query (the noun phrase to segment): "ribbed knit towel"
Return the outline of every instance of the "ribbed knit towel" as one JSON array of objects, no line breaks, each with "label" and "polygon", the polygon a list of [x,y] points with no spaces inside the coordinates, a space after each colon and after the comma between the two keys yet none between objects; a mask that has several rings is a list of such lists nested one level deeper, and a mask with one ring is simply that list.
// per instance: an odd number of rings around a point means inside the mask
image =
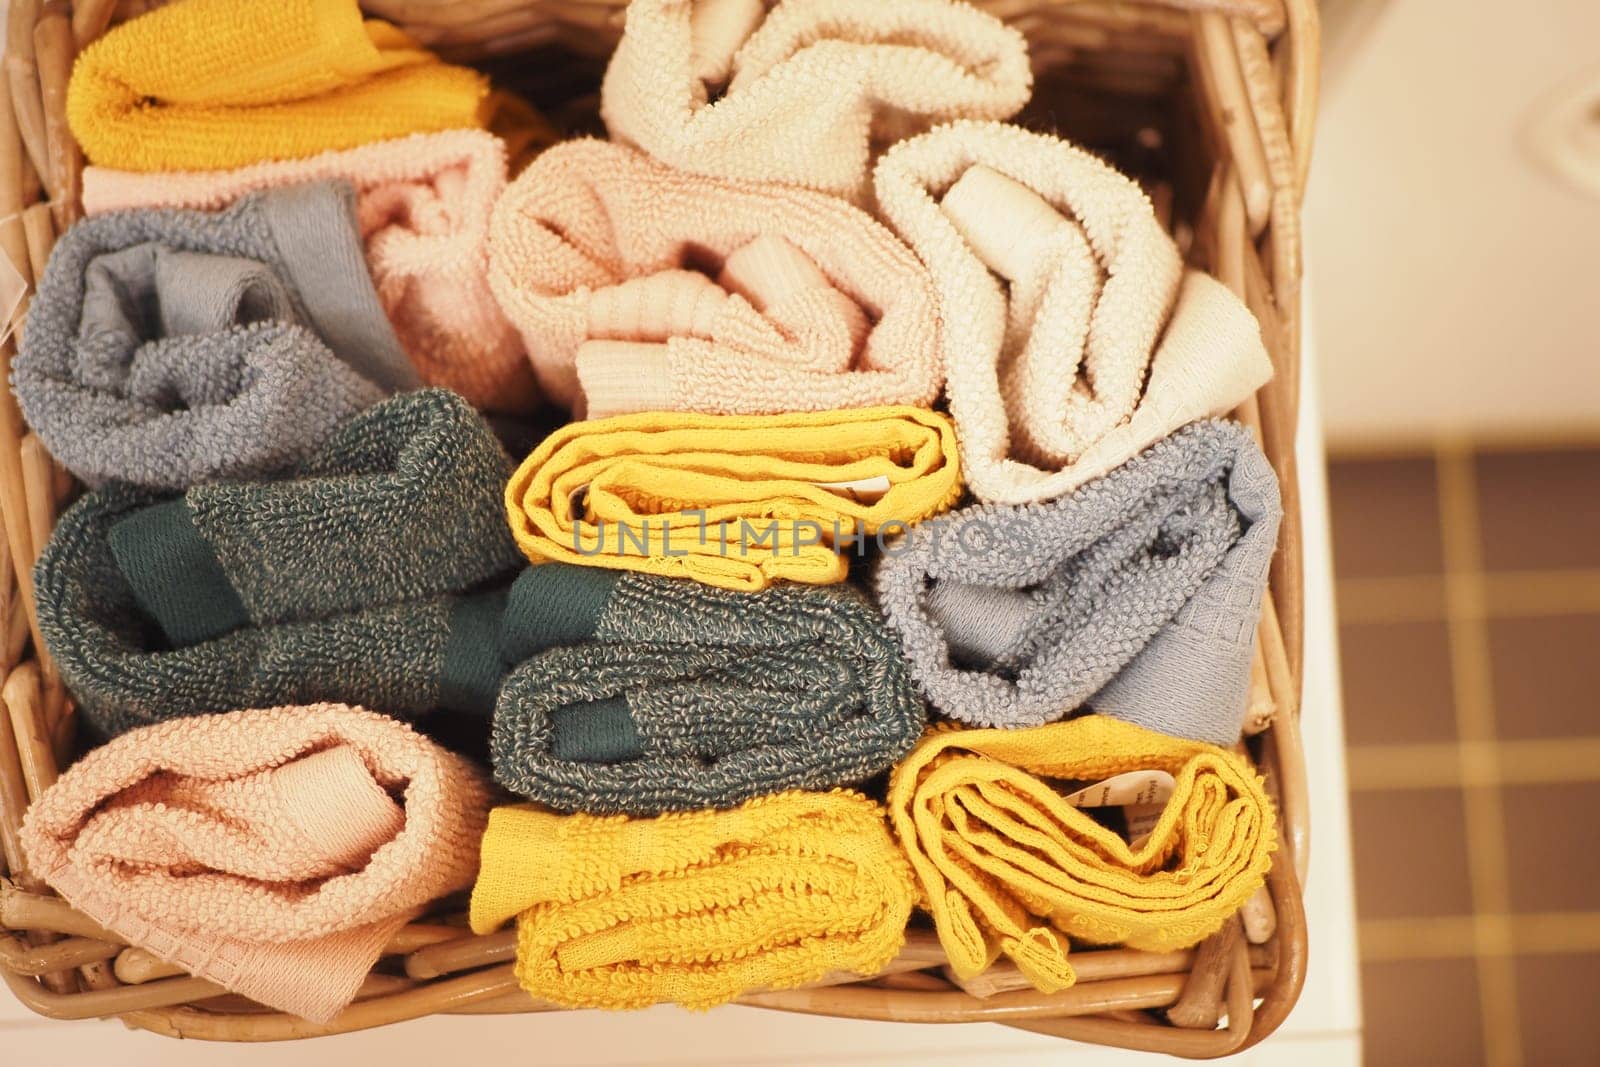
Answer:
[{"label": "ribbed knit towel", "polygon": [[1271,377],[1272,367],[1251,312],[1217,280],[1185,268],[1137,184],[1087,153],[1057,138],[996,123],[959,122],[897,145],[880,160],[874,175],[880,214],[927,263],[940,293],[944,362],[950,410],[960,435],[965,477],[974,494],[988,502],[1027,503],[1054,498],[1099,477],[1185,423],[1230,411]]},{"label": "ribbed knit towel", "polygon": [[915,892],[909,867],[887,831],[881,807],[856,793],[788,793],[754,799],[736,810],[675,813],[648,820],[552,814],[524,806],[494,808],[482,842],[482,869],[471,898],[471,926],[485,934],[518,917],[517,977],[530,995],[568,1007],[630,1009],[668,1001],[706,1009],[750,991],[795,988],[839,971],[870,976],[891,961],[901,947]]},{"label": "ribbed knit towel", "polygon": [[83,173],[83,204],[88,215],[142,207],[177,207],[217,211],[252,191],[316,180],[335,179],[351,181],[356,191],[359,228],[377,293],[409,357],[425,381],[457,390],[479,407],[497,411],[525,411],[535,404],[535,383],[519,336],[500,310],[487,284],[487,233],[492,206],[506,184],[506,152],[498,137],[476,129],[422,134],[298,160],[265,162],[234,170],[145,173],[90,166]]},{"label": "ribbed knit towel", "polygon": [[465,68],[444,65],[394,26],[375,20],[363,22],[356,0],[179,0],[113,28],[79,55],[67,90],[66,111],[72,133],[92,163],[129,170],[222,169],[275,159],[292,159],[417,132],[477,126],[488,84],[482,75]]},{"label": "ribbed knit towel", "polygon": [[802,189],[697,176],[670,169],[624,146],[581,139],[549,149],[509,186],[493,213],[489,253],[492,290],[525,342],[541,387],[551,400],[590,418],[657,409],[752,414],[893,404],[931,404],[940,388],[938,315],[932,281],[913,255],[867,214],[833,197]]},{"label": "ribbed knit towel", "polygon": [[466,590],[518,569],[520,557],[503,519],[503,488],[511,462],[480,415],[460,395],[432,388],[389,399],[358,415],[287,477],[269,481],[212,483],[191,488],[184,496],[133,511],[110,526],[110,551],[137,601],[175,647],[194,644],[239,628],[307,620]]},{"label": "ribbed knit towel", "polygon": [[[1052,993],[1075,983],[1067,938],[1158,952],[1190,947],[1218,929],[1262,885],[1276,842],[1274,811],[1261,781],[1245,760],[1216,747],[1170,738],[1098,715],[1025,730],[940,730],[930,734],[892,774],[888,806],[894,830],[911,861],[951,966],[962,978],[973,978],[1003,954],[1040,990]],[[1129,771],[1171,774],[1174,789],[1148,835],[1131,843],[1061,796],[1061,779],[1086,786]]]},{"label": "ribbed knit towel", "polygon": [[902,407],[765,416],[724,416],[648,413],[566,425],[545,439],[511,477],[505,498],[514,536],[525,554],[536,563],[551,560],[695,579],[724,589],[757,590],[778,579],[824,585],[845,579],[850,553],[863,551],[872,537],[908,526],[950,507],[961,492],[954,435],[946,417],[928,410]]},{"label": "ribbed knit towel", "polygon": [[770,7],[764,0],[636,0],[628,6],[625,30],[602,82],[601,113],[613,138],[634,145],[678,169],[716,176],[802,185],[859,202],[870,194],[869,170],[873,149],[954,118],[1008,119],[1027,102],[1033,80],[1023,35],[967,3],[947,0],[785,0]]},{"label": "ribbed knit towel", "polygon": [[112,479],[178,490],[216,478],[256,476],[285,468],[321,444],[343,420],[391,391],[420,383],[377,299],[355,227],[351,189],[347,184],[317,183],[253,193],[221,213],[175,210],[139,210],[105,215],[75,224],[56,244],[32,305],[13,373],[13,385],[24,415],[52,454],[91,487]]},{"label": "ribbed knit towel", "polygon": [[979,504],[910,530],[903,544],[879,562],[876,578],[880,604],[898,634],[925,696],[943,714],[975,726],[1020,727],[1057,720],[1087,702],[1094,710],[1172,735],[1228,745],[1238,738],[1248,697],[1254,634],[1281,515],[1277,477],[1247,431],[1233,423],[1210,420],[1190,425],[1107,475],[1054,502],[1018,507]]},{"label": "ribbed knit towel", "polygon": [[508,677],[495,710],[491,748],[497,781],[512,791],[555,809],[649,816],[671,810],[730,807],[751,797],[788,790],[857,785],[877,775],[910,750],[922,731],[926,716],[897,648],[876,611],[854,587],[784,587],[748,594],[652,576],[556,564],[526,569],[510,592],[516,635],[509,659],[526,661]]},{"label": "ribbed knit towel", "polygon": [[476,844],[486,822],[490,791],[473,766],[383,715],[339,704],[239,711],[147,727],[87,753],[32,804],[21,835],[32,870],[86,916],[155,955],[260,1003],[318,1022],[327,1022],[349,1003],[389,939],[431,900],[471,884],[477,867]]}]

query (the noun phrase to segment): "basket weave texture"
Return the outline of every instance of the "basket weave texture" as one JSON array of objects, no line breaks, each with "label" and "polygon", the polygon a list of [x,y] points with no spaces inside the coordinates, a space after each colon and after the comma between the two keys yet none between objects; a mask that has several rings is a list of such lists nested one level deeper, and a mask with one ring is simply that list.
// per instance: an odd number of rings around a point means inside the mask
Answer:
[{"label": "basket weave texture", "polygon": [[[1301,893],[1309,844],[1306,784],[1298,723],[1303,605],[1295,454],[1301,284],[1299,210],[1309,159],[1316,101],[1318,22],[1312,0],[971,0],[1026,33],[1035,70],[1035,100],[1021,119],[1099,150],[1142,181],[1191,262],[1235,290],[1257,317],[1277,374],[1233,415],[1257,432],[1283,486],[1285,518],[1260,625],[1248,747],[1281,814],[1281,841],[1263,899],[1193,950],[1160,954],[1113,948],[1075,950],[1076,986],[1044,995],[1001,966],[966,984],[952,978],[932,931],[913,926],[903,953],[875,978],[844,976],[805,989],[747,994],[740,1003],[822,1015],[909,1022],[992,1021],[1075,1040],[1203,1058],[1230,1054],[1261,1041],[1288,1016],[1305,977],[1306,932]],[[447,900],[395,936],[355,1004],[326,1026],[262,1010],[124,943],[70,908],[28,872],[17,834],[27,804],[49,786],[73,751],[73,710],[37,635],[30,571],[72,482],[24,425],[8,390],[0,398],[0,682],[0,975],[23,1004],[52,1019],[118,1016],[131,1025],[172,1036],[247,1041],[291,1039],[361,1029],[435,1014],[551,1011],[520,992],[512,973],[515,931],[472,937],[458,924],[463,901]],[[148,0],[11,0],[0,105],[0,249],[28,288],[3,329],[0,372],[7,381],[31,291],[57,235],[79,217],[81,157],[67,126],[63,101],[75,54],[113,24],[153,6]],[[364,0],[369,14],[392,21],[450,60],[481,65],[571,130],[593,129],[599,73],[621,30],[625,0]]]}]

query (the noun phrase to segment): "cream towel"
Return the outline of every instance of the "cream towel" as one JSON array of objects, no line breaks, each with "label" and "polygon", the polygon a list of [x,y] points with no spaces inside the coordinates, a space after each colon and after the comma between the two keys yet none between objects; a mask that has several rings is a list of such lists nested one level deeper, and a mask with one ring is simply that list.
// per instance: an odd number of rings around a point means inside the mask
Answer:
[{"label": "cream towel", "polygon": [[803,189],[705,177],[672,170],[627,147],[581,139],[547,150],[505,191],[491,222],[489,275],[494,294],[523,337],[543,392],[554,401],[592,419],[646,411],[692,411],[715,414],[769,414],[895,405],[929,406],[939,392],[938,310],[932,280],[910,252],[869,215],[833,197]]},{"label": "cream towel", "polygon": [[233,170],[139,172],[92,166],[83,173],[83,204],[88,215],[139,207],[176,207],[215,211],[258,189],[333,178],[349,180],[356,189],[358,223],[377,294],[405,350],[425,381],[457,390],[477,407],[495,411],[525,411],[536,405],[536,389],[519,337],[498,307],[488,287],[486,242],[491,209],[507,182],[506,150],[498,137],[480,130],[452,130],[385,141],[297,160],[263,162]]},{"label": "cream towel", "polygon": [[769,8],[762,0],[634,0],[602,87],[601,114],[614,140],[635,145],[676,168],[715,176],[792,183],[860,201],[870,192],[868,173],[874,148],[955,118],[1005,119],[1028,101],[1032,78],[1023,35],[965,2],[941,0],[787,0]]},{"label": "cream towel", "polygon": [[996,123],[959,122],[897,145],[878,163],[874,177],[881,215],[924,259],[940,292],[944,362],[950,408],[960,440],[965,478],[975,495],[987,502],[1019,504],[1056,498],[1111,470],[1186,423],[1231,410],[1269,379],[1273,369],[1252,314],[1216,279],[1186,268],[1137,184],[1087,153],[1055,137]]}]

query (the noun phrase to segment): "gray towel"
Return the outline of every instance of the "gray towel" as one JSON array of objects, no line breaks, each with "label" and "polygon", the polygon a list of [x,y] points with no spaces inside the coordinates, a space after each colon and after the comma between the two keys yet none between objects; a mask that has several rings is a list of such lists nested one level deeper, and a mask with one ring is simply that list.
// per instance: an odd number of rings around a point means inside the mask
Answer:
[{"label": "gray towel", "polygon": [[685,580],[561,564],[528,568],[513,586],[499,636],[501,657],[518,665],[505,680],[494,713],[491,747],[496,779],[514,792],[560,810],[642,815],[734,805],[755,796],[792,789],[821,790],[861,783],[886,770],[913,747],[925,724],[925,713],[897,647],[868,601],[853,586],[781,586],[754,593],[727,591]]},{"label": "gray towel", "polygon": [[346,418],[389,392],[420,385],[383,311],[366,268],[349,183],[318,182],[268,190],[243,198],[225,211],[137,210],[103,215],[77,223],[56,245],[30,311],[12,380],[23,414],[51,452],[91,487],[112,479],[176,490],[216,478],[253,476],[283,469],[317,446]]},{"label": "gray towel", "polygon": [[964,508],[911,529],[877,564],[878,598],[928,700],[942,714],[976,727],[1025,727],[1057,720],[1082,707],[1176,736],[1228,745],[1238,738],[1248,696],[1254,633],[1281,517],[1277,477],[1247,431],[1234,423],[1212,420],[1189,425],[1107,474],[1059,500],[1017,507],[986,505]]}]

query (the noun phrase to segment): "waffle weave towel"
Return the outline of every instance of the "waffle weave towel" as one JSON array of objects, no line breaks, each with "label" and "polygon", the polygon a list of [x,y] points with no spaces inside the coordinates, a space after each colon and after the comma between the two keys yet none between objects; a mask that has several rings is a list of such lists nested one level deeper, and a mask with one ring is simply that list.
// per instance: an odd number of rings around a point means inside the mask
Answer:
[{"label": "waffle weave towel", "polygon": [[482,846],[482,867],[471,901],[472,930],[487,934],[515,915],[518,924],[517,977],[532,996],[568,1007],[627,1009],[665,1002],[706,1009],[750,991],[793,988],[835,972],[874,974],[900,951],[914,896],[911,872],[884,825],[882,808],[857,793],[789,793],[754,799],[736,810],[675,813],[648,820],[583,815],[559,816],[524,806],[494,808]]},{"label": "waffle weave towel", "polygon": [[53,455],[91,487],[113,479],[174,490],[217,478],[254,476],[281,470],[320,445],[340,423],[390,390],[414,387],[419,381],[382,310],[362,256],[349,185],[316,182],[247,196],[225,211],[141,210],[109,214],[77,223],[56,245],[31,308],[12,380],[23,414]]},{"label": "waffle weave towel", "polygon": [[897,648],[876,611],[854,587],[782,587],[749,594],[646,575],[556,564],[524,570],[511,594],[514,634],[506,658],[523,663],[507,679],[495,710],[491,748],[497,781],[515,793],[560,810],[637,815],[732,805],[756,796],[792,789],[818,790],[864,783],[905,754],[921,734],[926,717]]},{"label": "waffle weave towel", "polygon": [[170,963],[264,1004],[318,1022],[329,1021],[350,1001],[390,938],[431,900],[471,884],[477,867],[476,843],[486,823],[488,786],[469,764],[384,716],[338,704],[236,711],[147,727],[86,753],[30,807],[21,835],[32,870],[89,918]]},{"label": "waffle weave towel", "polygon": [[466,590],[517,569],[521,560],[504,522],[501,499],[511,463],[485,422],[464,399],[444,389],[427,389],[392,398],[357,416],[285,479],[213,483],[192,488],[184,496],[132,512],[111,526],[109,540],[119,568],[139,602],[175,646],[190,645],[241,627],[307,620]]},{"label": "waffle weave towel", "polygon": [[799,184],[858,202],[867,199],[872,149],[954,118],[1007,119],[1028,100],[1032,78],[1024,36],[968,3],[945,0],[786,0],[771,6],[763,0],[634,0],[602,86],[601,113],[613,138],[634,145],[678,169],[721,177]]},{"label": "waffle weave towel", "polygon": [[[1039,990],[1054,992],[1074,984],[1067,938],[1158,952],[1190,947],[1218,929],[1263,883],[1276,842],[1273,808],[1260,780],[1244,759],[1208,745],[1174,739],[1099,715],[1025,730],[940,730],[929,735],[892,775],[888,803],[893,828],[910,859],[952,967],[963,978],[974,977],[1004,954]],[[1172,795],[1143,842],[1131,843],[1062,798],[1057,780],[1088,784],[1131,771],[1162,771],[1175,779]]]},{"label": "waffle weave towel", "polygon": [[391,24],[364,20],[354,0],[179,0],[116,26],[78,56],[68,88],[66,110],[72,133],[93,164],[139,171],[232,168],[267,160],[299,158],[417,132],[477,126],[488,85],[482,74],[443,64]]},{"label": "waffle weave towel", "polygon": [[1086,152],[1056,138],[997,123],[959,122],[897,145],[880,160],[874,175],[880,214],[923,259],[939,287],[947,396],[961,441],[965,478],[980,500],[1013,504],[1052,499],[1104,474],[1187,422],[1228,412],[1270,378],[1272,369],[1254,318],[1237,298],[1210,276],[1187,270],[1136,184]]},{"label": "waffle weave towel", "polygon": [[548,560],[690,578],[727,589],[758,590],[777,579],[824,585],[845,579],[850,554],[878,532],[904,528],[952,506],[960,491],[954,436],[947,418],[926,409],[902,407],[769,416],[724,416],[648,413],[566,425],[548,437],[519,467],[506,488],[506,503],[514,536],[526,555],[536,563]]},{"label": "waffle weave towel", "polygon": [[498,138],[477,129],[421,134],[297,160],[264,162],[229,171],[139,172],[89,166],[83,173],[83,204],[88,215],[142,207],[176,207],[217,211],[252,191],[316,180],[337,179],[352,182],[357,195],[357,215],[366,258],[380,299],[408,355],[425,381],[457,390],[482,409],[519,412],[533,407],[537,391],[519,336],[495,303],[487,281],[487,233],[492,206],[506,185],[506,150]]},{"label": "waffle weave towel", "polygon": [[876,578],[880,604],[897,632],[923,692],[939,712],[972,726],[1019,727],[1057,720],[1087,702],[1094,710],[1170,734],[1226,745],[1237,740],[1248,698],[1254,635],[1281,514],[1277,477],[1247,431],[1233,423],[1209,420],[1187,426],[1128,463],[1060,500],[1025,506],[980,505],[964,508],[911,530],[901,548],[879,561]]},{"label": "waffle weave towel", "polygon": [[938,316],[931,279],[912,254],[866,213],[830,196],[802,189],[710,178],[673,170],[621,145],[582,139],[549,149],[510,185],[493,213],[490,241],[490,282],[506,314],[521,332],[541,387],[551,400],[589,417],[662,410],[755,414],[902,404],[930,405],[940,390]]}]

